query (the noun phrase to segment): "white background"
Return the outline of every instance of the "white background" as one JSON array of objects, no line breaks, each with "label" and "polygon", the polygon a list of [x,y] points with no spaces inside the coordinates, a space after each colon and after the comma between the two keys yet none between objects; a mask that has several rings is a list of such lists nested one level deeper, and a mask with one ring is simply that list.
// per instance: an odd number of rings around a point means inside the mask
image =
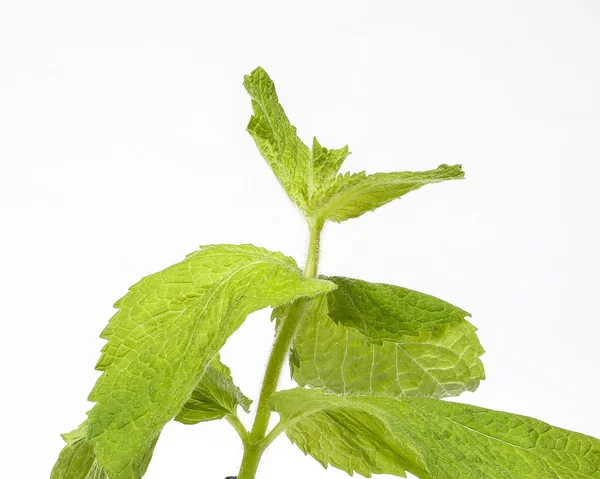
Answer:
[{"label": "white background", "polygon": [[[370,172],[431,169],[442,163],[462,163],[468,179],[427,187],[362,218],[325,228],[321,272],[402,285],[439,296],[471,311],[487,353],[484,357],[488,378],[476,393],[462,396],[461,401],[541,418],[556,425],[600,437],[598,386],[600,319],[599,285],[600,67],[600,4],[594,1],[414,2],[388,1],[218,2],[2,1],[0,8],[0,288],[2,303],[2,400],[3,478],[46,478],[63,444],[59,434],[77,426],[90,406],[85,399],[98,374],[92,370],[103,342],[97,336],[114,311],[110,305],[141,277],[178,261],[202,243],[251,243],[294,256],[302,265],[307,239],[304,225],[245,132],[251,105],[241,84],[242,76],[261,64],[275,80],[282,103],[305,142],[317,135],[323,145],[336,148],[348,143],[353,153],[343,168]],[[146,477],[153,479],[192,477],[218,479],[237,472],[241,447],[227,424],[218,422],[190,427],[172,423],[165,428]],[[226,346],[223,354],[242,390],[255,398],[273,334],[266,310],[252,316]],[[345,473],[325,470],[281,437],[265,456],[258,478],[343,478]]]}]

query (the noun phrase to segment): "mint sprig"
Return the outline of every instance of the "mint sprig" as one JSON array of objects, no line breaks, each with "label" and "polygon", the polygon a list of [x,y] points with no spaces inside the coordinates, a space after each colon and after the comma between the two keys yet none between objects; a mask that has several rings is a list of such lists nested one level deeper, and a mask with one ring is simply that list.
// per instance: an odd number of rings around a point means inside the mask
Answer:
[{"label": "mint sprig", "polygon": [[[189,255],[183,261],[140,280],[114,305],[118,310],[100,336],[107,340],[96,368],[102,372],[88,399],[95,403],[80,427],[63,436],[66,443],[51,473],[51,479],[139,479],[145,474],[164,425],[173,420],[190,425],[225,419],[238,433],[245,448],[238,479],[255,479],[264,450],[283,432],[304,452],[322,464],[367,477],[385,473],[404,477],[407,471],[422,479],[490,478],[495,479],[600,479],[600,440],[552,426],[535,419],[441,400],[476,390],[485,375],[481,358],[483,349],[465,310],[438,298],[403,287],[336,276],[317,276],[321,232],[326,223],[356,218],[426,185],[465,177],[461,165],[445,165],[423,172],[339,173],[350,150],[346,146],[332,150],[321,145],[314,136],[309,148],[300,138],[280,103],[274,84],[262,67],[243,78],[254,110],[247,128],[260,152],[289,197],[306,218],[310,237],[304,272],[291,257],[250,245],[209,245]],[[220,362],[219,351],[252,312],[272,306],[276,335],[258,400],[253,403],[235,384],[229,368]],[[278,380],[288,360],[293,378],[302,388],[277,392]],[[246,430],[238,414],[248,412],[255,403],[255,418],[251,430]],[[278,424],[270,428],[273,411],[280,416]]]}]

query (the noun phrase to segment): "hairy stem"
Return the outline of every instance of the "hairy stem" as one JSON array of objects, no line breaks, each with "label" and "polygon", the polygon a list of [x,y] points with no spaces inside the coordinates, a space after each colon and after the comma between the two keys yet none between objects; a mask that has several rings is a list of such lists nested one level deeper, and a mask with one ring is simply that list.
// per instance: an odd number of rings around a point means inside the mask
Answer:
[{"label": "hairy stem", "polygon": [[224,417],[233,427],[236,431],[240,437],[243,443],[245,443],[248,437],[248,433],[243,424],[237,415],[232,415],[230,414]]},{"label": "hairy stem", "polygon": [[319,259],[320,245],[320,238],[323,225],[322,221],[309,221],[309,226],[310,234],[308,254],[304,274],[306,278],[314,278],[316,277]]},{"label": "hairy stem", "polygon": [[[283,366],[297,329],[302,317],[307,303],[307,299],[300,299],[293,303],[287,315],[283,320],[275,340],[267,365],[258,403],[255,421],[249,434],[244,441],[244,453],[238,479],[254,479],[263,452],[275,436],[266,436],[271,415],[269,403],[272,396],[276,391]],[[304,274],[308,279],[316,277],[319,256],[320,236],[323,226],[322,222],[309,221],[310,238],[307,259]]]},{"label": "hairy stem", "polygon": [[237,479],[254,479],[264,448],[254,445],[246,444],[244,448],[244,454],[240,470],[238,474]]}]

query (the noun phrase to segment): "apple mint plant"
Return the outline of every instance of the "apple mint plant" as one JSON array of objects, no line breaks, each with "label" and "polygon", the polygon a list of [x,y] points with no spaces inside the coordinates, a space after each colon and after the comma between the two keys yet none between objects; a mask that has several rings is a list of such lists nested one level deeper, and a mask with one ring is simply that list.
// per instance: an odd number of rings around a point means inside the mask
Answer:
[{"label": "apple mint plant", "polygon": [[[461,165],[442,165],[430,171],[382,173],[338,173],[349,148],[326,149],[314,138],[310,147],[300,140],[278,100],[273,82],[262,68],[258,68],[243,79],[254,109],[247,129],[284,190],[306,218],[310,237],[304,271],[293,258],[252,245],[209,245],[189,254],[183,261],[140,280],[114,305],[118,310],[100,336],[107,340],[96,368],[103,372],[88,398],[95,404],[79,428],[63,436],[66,443],[50,475],[54,479],[135,479],[144,476],[163,427],[172,420],[191,425],[224,418],[238,433],[245,449],[237,479],[255,479],[263,452],[282,432],[304,452],[325,466],[331,465],[353,475],[390,474],[405,477],[407,471],[422,479],[567,479],[600,478],[600,440],[552,426],[532,418],[442,400],[475,390],[484,378],[483,349],[465,310],[429,295],[401,287],[336,276],[317,276],[321,230],[328,221],[341,222],[356,218],[425,185],[464,177]],[[234,383],[229,368],[220,361],[219,351],[251,312],[271,306],[276,338],[268,361],[252,427],[247,431],[238,415],[250,412],[251,402]],[[277,392],[278,381],[288,358],[292,376],[300,387]],[[279,422],[269,429],[272,413],[278,414]]]}]

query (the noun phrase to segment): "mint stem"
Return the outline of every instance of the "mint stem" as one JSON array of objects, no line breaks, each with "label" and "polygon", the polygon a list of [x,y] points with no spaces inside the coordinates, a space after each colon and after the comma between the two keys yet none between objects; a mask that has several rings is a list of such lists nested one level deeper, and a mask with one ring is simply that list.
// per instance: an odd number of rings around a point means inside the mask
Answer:
[{"label": "mint stem", "polygon": [[[249,435],[244,439],[244,453],[238,479],[254,479],[261,458],[264,451],[273,439],[266,440],[271,411],[269,403],[272,395],[276,392],[282,369],[308,301],[307,299],[299,299],[292,305],[277,334],[267,365],[259,398],[255,420]],[[320,237],[323,226],[322,221],[309,221],[310,239],[304,276],[308,278],[316,278],[319,258]]]}]

